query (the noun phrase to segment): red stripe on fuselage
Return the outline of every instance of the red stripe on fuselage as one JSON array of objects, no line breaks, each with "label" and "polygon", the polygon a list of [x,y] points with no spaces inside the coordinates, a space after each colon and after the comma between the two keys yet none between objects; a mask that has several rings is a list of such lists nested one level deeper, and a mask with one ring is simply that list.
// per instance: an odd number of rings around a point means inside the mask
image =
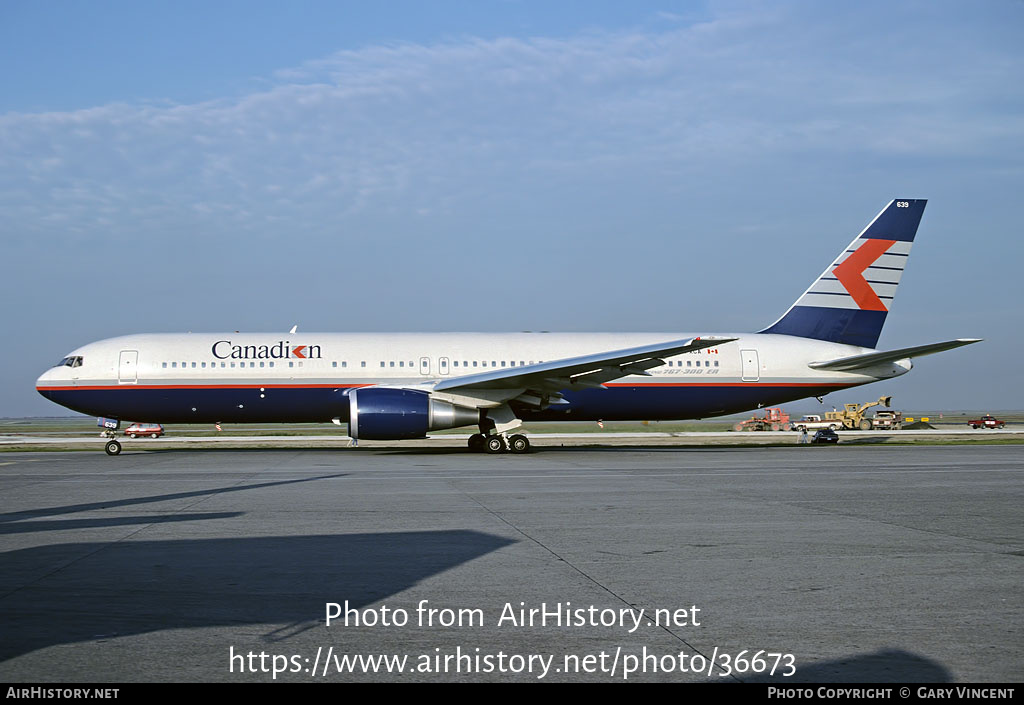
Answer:
[{"label": "red stripe on fuselage", "polygon": [[[39,386],[36,391],[113,390],[153,390],[194,389],[198,390],[215,389],[295,389],[330,388],[334,389],[372,387],[376,383],[356,384],[268,384],[204,385],[146,385],[132,384],[110,385]],[[604,387],[772,387],[846,387],[851,385],[845,383],[827,382],[809,382],[805,383],[785,382],[649,382],[647,383],[604,383]]]},{"label": "red stripe on fuselage", "polygon": [[760,386],[771,387],[842,387],[851,386],[844,383],[832,383],[824,382],[804,383],[782,382],[696,382],[674,383],[668,382],[664,383],[656,382],[649,383],[604,383],[604,387],[756,387]]},{"label": "red stripe on fuselage", "polygon": [[216,384],[202,385],[141,385],[137,384],[103,385],[46,386],[36,386],[37,391],[108,390],[126,389],[147,390],[180,389],[272,389],[352,388],[375,386],[371,384],[267,384],[254,384],[220,385]]}]

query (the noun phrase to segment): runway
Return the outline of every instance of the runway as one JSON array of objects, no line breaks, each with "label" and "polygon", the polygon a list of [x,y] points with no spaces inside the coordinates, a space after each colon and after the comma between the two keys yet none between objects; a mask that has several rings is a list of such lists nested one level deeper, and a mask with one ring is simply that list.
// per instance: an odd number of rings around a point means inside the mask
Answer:
[{"label": "runway", "polygon": [[0,454],[0,679],[12,682],[246,681],[580,681],[983,682],[1020,681],[1024,618],[1024,466],[1018,446],[660,447],[551,448],[524,456],[471,454],[460,448],[403,448],[137,451],[129,443],[120,457],[73,451]]}]

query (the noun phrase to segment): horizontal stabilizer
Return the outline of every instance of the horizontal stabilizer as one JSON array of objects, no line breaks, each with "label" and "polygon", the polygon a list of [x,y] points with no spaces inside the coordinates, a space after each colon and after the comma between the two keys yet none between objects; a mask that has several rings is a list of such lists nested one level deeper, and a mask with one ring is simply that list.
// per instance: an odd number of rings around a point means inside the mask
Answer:
[{"label": "horizontal stabilizer", "polygon": [[881,351],[845,357],[826,361],[813,362],[808,365],[814,369],[841,371],[850,371],[874,366],[880,364],[908,358],[924,356],[979,342],[982,339],[958,339],[954,340],[888,351]]}]

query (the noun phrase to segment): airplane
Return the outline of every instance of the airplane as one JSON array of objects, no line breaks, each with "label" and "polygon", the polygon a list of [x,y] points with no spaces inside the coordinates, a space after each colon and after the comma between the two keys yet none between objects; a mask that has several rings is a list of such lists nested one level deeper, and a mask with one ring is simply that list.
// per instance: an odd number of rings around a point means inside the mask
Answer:
[{"label": "airplane", "polygon": [[45,397],[72,410],[99,417],[108,430],[107,454],[116,455],[122,450],[114,432],[123,420],[178,423],[346,422],[351,441],[425,438],[430,431],[476,426],[467,444],[472,451],[526,453],[531,445],[527,435],[512,432],[525,422],[550,421],[674,420],[720,416],[825,394],[903,375],[913,367],[911,359],[975,343],[981,339],[964,338],[894,350],[875,349],[927,203],[925,199],[893,199],[776,322],[756,333],[725,334],[451,333],[290,333],[152,334],[130,335],[93,342],[73,351],[39,377],[35,388]]}]

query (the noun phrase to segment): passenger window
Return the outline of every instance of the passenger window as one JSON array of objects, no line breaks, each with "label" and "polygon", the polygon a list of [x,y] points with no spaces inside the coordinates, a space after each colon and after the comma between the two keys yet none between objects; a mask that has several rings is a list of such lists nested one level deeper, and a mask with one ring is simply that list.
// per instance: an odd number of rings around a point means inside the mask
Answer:
[{"label": "passenger window", "polygon": [[163,362],[162,365],[163,368],[167,368],[167,362]]},{"label": "passenger window", "polygon": [[393,368],[395,367],[395,363],[394,361],[390,361],[390,367]]},{"label": "passenger window", "polygon": [[274,361],[270,361],[269,363],[269,367],[273,368],[275,365]]},{"label": "passenger window", "polygon": [[405,365],[404,361],[400,361],[399,364],[400,367],[404,367]]},{"label": "passenger window", "polygon": [[336,368],[338,365],[336,361],[332,361],[332,367]]},{"label": "passenger window", "polygon": [[172,362],[172,368],[177,368],[177,362]]},{"label": "passenger window", "polygon": [[365,361],[361,361],[361,367],[364,368],[366,367],[366,363]]}]

